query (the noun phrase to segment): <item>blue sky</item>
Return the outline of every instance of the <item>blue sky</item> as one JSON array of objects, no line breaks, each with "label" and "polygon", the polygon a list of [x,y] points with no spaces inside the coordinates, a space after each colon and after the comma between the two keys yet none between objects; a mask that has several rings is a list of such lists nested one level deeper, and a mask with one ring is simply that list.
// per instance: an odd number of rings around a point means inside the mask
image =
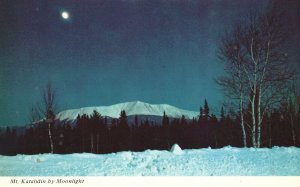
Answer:
[{"label": "blue sky", "polygon": [[[40,100],[41,93],[47,82],[51,81],[57,92],[59,110],[88,106],[109,105],[123,102],[139,100],[151,103],[167,103],[185,109],[198,111],[206,98],[216,114],[224,100],[221,91],[213,80],[223,72],[222,65],[216,57],[216,47],[223,32],[241,19],[242,15],[250,9],[261,9],[267,2],[243,0],[239,1],[164,1],[127,0],[99,1],[58,1],[48,0],[42,1],[32,0],[30,1],[12,1],[2,2],[0,18],[0,80],[0,126],[13,125],[21,125],[28,122],[30,109],[33,104]],[[299,31],[299,26],[293,26],[299,14],[293,15],[300,3],[291,2],[285,6],[292,9],[291,29]],[[70,15],[70,20],[63,20],[61,16],[62,11],[68,11]]]}]

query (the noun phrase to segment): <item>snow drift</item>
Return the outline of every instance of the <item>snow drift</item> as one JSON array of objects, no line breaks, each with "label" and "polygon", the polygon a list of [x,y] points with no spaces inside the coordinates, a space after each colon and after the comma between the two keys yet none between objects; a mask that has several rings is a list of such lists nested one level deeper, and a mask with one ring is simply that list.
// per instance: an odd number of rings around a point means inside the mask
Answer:
[{"label": "snow drift", "polygon": [[170,152],[171,152],[176,155],[180,155],[184,153],[181,148],[180,148],[178,144],[175,144],[171,147]]},{"label": "snow drift", "polygon": [[275,147],[271,149],[263,148],[259,149],[249,148],[237,148],[227,147],[220,149],[209,149],[181,150],[179,146],[174,146],[174,150],[185,154],[174,154],[174,152],[168,151],[147,150],[143,152],[123,152],[101,155],[97,155],[88,153],[63,155],[50,154],[30,155],[4,156],[0,156],[0,174],[3,176],[108,176],[125,176],[156,176],[160,175],[167,176],[171,176],[182,175],[187,176],[191,175],[210,176],[229,176],[233,175],[244,176],[252,175],[256,176],[283,175],[300,175],[300,148],[290,147]]}]

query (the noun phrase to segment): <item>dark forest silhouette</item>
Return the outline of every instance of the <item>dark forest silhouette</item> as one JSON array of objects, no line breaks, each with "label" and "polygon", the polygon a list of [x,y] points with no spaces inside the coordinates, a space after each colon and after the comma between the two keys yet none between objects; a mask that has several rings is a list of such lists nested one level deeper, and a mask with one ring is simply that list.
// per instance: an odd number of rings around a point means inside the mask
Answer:
[{"label": "dark forest silhouette", "polygon": [[[205,100],[204,108],[200,107],[199,118],[191,120],[187,120],[183,115],[180,119],[169,118],[167,113],[163,114],[161,125],[148,120],[142,121],[136,115],[133,124],[128,123],[125,111],[121,111],[119,119],[113,119],[110,124],[106,118],[95,110],[91,116],[86,115],[78,116],[76,122],[72,127],[70,123],[51,124],[54,147],[54,153],[64,154],[85,152],[99,154],[109,153],[123,151],[142,151],[148,149],[165,150],[169,150],[172,145],[176,143],[180,145],[183,149],[212,148],[220,148],[226,146],[243,147],[243,140],[241,132],[240,119],[239,115],[234,113],[225,114],[222,106],[221,113],[219,120],[214,114],[209,112],[209,107],[207,101]],[[32,125],[21,135],[17,135],[16,130],[8,127],[0,133],[0,154],[5,155],[28,154],[48,153],[51,152],[51,146],[48,136],[48,123],[43,121],[42,122]],[[286,109],[287,103],[282,103],[281,107],[273,111],[269,116],[265,116],[263,124],[262,139],[262,147],[285,146],[294,146],[290,115]],[[300,146],[300,130],[299,125],[294,130],[296,133],[296,146]],[[300,113],[298,112],[293,122],[294,124],[299,124],[300,117]],[[251,134],[251,128],[247,126],[246,130],[247,134]],[[251,139],[248,135],[247,144],[251,146]],[[251,117],[246,117],[246,121]]]}]

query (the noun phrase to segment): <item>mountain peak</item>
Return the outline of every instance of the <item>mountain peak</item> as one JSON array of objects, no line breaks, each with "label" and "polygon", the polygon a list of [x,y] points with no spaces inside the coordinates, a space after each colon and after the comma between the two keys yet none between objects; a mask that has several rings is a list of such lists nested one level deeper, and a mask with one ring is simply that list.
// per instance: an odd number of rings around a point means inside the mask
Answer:
[{"label": "mountain peak", "polygon": [[118,118],[122,110],[125,110],[127,116],[138,115],[161,116],[163,116],[164,111],[170,117],[176,118],[180,118],[183,114],[187,119],[191,119],[198,116],[198,112],[191,111],[180,109],[176,107],[166,104],[151,104],[137,100],[137,101],[128,102],[116,104],[108,106],[102,106],[88,107],[76,109],[66,110],[61,112],[56,115],[57,119],[62,120],[74,120],[76,119],[78,115],[82,115],[84,114],[91,115],[94,110],[98,111],[102,116],[105,116],[113,118]]}]

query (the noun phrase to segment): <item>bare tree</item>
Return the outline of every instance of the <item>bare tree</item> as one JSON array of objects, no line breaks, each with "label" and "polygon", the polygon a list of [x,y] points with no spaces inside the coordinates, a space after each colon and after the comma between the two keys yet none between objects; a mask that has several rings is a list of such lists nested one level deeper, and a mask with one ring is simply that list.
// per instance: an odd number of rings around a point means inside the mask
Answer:
[{"label": "bare tree", "polygon": [[51,130],[51,125],[53,125],[55,117],[55,111],[56,107],[55,98],[56,100],[55,92],[53,88],[51,83],[49,82],[46,87],[46,88],[43,93],[43,98],[44,114],[46,117],[46,123],[48,123],[48,132],[50,144],[51,149],[51,153],[53,153],[54,149]]},{"label": "bare tree", "polygon": [[50,152],[53,153],[54,149],[51,128],[54,122],[56,109],[56,96],[55,91],[51,83],[52,82],[49,82],[44,90],[43,89],[41,102],[37,103],[37,104],[32,106],[31,112],[30,119],[31,124],[40,122],[42,119],[48,126],[48,133],[50,145]]},{"label": "bare tree", "polygon": [[29,119],[30,124],[34,124],[38,122],[38,121],[42,119],[41,112],[40,114],[39,108],[37,104],[33,105],[32,105],[30,112]]},{"label": "bare tree", "polygon": [[[282,94],[285,89],[287,81],[292,77],[292,73],[288,67],[287,58],[287,54],[283,52],[282,46],[283,42],[287,40],[287,36],[285,34],[282,19],[282,14],[272,4],[265,12],[261,14],[255,13],[252,14],[244,21],[242,26],[238,25],[235,29],[229,36],[225,36],[225,42],[222,42],[220,49],[222,58],[229,62],[230,71],[226,72],[228,76],[225,80],[230,83],[225,84],[221,84],[225,89],[233,91],[236,95],[239,93],[241,102],[240,109],[242,112],[243,97],[243,93],[247,93],[247,100],[251,106],[252,144],[255,147],[261,147],[261,127],[265,114],[270,107],[282,99]],[[225,81],[221,79],[220,83]],[[244,115],[241,111],[241,117]]]},{"label": "bare tree", "polygon": [[228,98],[238,99],[239,103],[240,121],[243,137],[243,143],[244,147],[247,147],[247,137],[245,128],[244,117],[244,103],[245,81],[243,75],[242,76],[243,71],[242,67],[244,62],[244,55],[240,48],[239,42],[239,38],[241,34],[241,28],[239,25],[233,32],[233,34],[231,35],[227,33],[223,38],[219,46],[218,56],[221,60],[226,62],[225,67],[226,76],[222,76],[217,79],[217,83],[224,88],[225,94]]},{"label": "bare tree", "polygon": [[299,125],[297,123],[297,115],[299,112],[299,105],[300,107],[299,101],[297,97],[297,91],[295,85],[295,81],[294,79],[291,83],[291,87],[289,89],[289,94],[285,102],[287,103],[286,108],[285,108],[288,114],[289,124],[290,122],[291,127],[291,131],[293,143],[293,146],[296,146],[297,139],[296,135],[297,137],[296,129],[298,128],[295,126]]}]

